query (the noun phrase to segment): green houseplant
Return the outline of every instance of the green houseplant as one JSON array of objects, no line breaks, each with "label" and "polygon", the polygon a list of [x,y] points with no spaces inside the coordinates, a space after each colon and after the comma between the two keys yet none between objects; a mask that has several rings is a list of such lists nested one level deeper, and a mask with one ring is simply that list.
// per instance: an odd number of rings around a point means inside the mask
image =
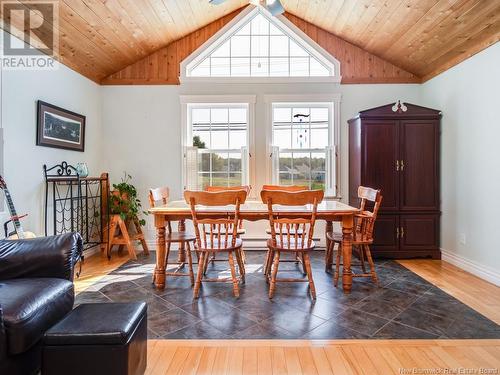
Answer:
[{"label": "green houseplant", "polygon": [[144,215],[148,213],[142,210],[142,205],[140,200],[137,196],[137,189],[129,182],[133,179],[126,171],[123,176],[119,184],[113,184],[113,190],[110,197],[110,208],[111,214],[118,214],[124,221],[133,220],[137,217],[140,225],[143,226],[146,224],[145,219],[139,217],[141,210]]}]

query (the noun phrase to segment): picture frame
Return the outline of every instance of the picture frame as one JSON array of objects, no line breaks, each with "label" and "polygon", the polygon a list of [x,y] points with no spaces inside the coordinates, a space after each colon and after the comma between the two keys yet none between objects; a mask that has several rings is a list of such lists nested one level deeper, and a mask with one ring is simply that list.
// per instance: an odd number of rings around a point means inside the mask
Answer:
[{"label": "picture frame", "polygon": [[84,152],[85,148],[85,136],[86,116],[70,111],[40,100],[37,100],[37,122],[36,145],[41,146]]}]

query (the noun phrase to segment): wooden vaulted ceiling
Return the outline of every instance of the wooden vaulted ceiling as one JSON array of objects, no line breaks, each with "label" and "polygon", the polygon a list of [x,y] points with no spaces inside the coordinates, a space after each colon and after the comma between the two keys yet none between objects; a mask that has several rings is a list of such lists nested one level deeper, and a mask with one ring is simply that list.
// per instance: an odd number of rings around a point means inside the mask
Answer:
[{"label": "wooden vaulted ceiling", "polygon": [[[341,67],[342,83],[415,83],[420,82],[420,78],[340,38],[320,28],[289,13],[284,13],[287,18],[312,39],[340,61]],[[102,84],[114,85],[145,84],[179,84],[180,68],[180,63],[202,44],[236,16],[240,11],[235,11],[180,39],[115,73],[101,81]]]},{"label": "wooden vaulted ceiling", "polygon": [[297,15],[303,15],[304,19],[394,64],[415,74],[425,81],[500,40],[500,0],[494,0],[319,0],[307,1],[285,0],[287,11]]},{"label": "wooden vaulted ceiling", "polygon": [[[430,78],[500,40],[500,0],[282,0],[289,19],[341,61],[343,82],[419,82]],[[237,14],[238,10],[247,5],[249,0],[228,0],[220,6],[210,6],[207,0],[59,0],[59,30],[60,46],[58,60],[98,83],[127,83],[125,79],[141,79],[145,82],[176,84],[177,64]],[[8,20],[20,35],[24,27],[18,20]],[[18,0],[28,8],[29,1]],[[150,76],[151,69],[156,78]]]},{"label": "wooden vaulted ceiling", "polygon": [[[219,6],[211,6],[207,0],[59,0],[59,37],[60,43],[58,60],[87,77],[99,83],[105,78],[125,67],[147,56],[162,47],[236,10],[248,5],[248,0],[230,0]],[[11,20],[18,36],[22,36],[24,26],[21,19]],[[28,8],[31,0],[9,0],[9,2],[16,1]],[[53,25],[47,25],[48,30]],[[0,0],[1,3],[8,0]]]}]

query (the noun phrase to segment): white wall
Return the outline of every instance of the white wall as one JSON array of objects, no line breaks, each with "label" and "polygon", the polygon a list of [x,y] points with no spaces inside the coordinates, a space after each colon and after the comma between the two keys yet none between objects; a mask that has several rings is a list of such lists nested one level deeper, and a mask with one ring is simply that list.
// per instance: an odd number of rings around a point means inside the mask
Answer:
[{"label": "white wall", "polygon": [[[4,133],[4,176],[14,201],[18,214],[26,213],[30,214],[23,222],[24,229],[42,235],[44,231],[43,222],[43,163],[49,166],[59,163],[64,160],[71,164],[87,162],[91,174],[99,174],[104,171],[101,158],[102,142],[101,113],[101,91],[98,85],[63,65],[59,65],[59,69],[55,71],[11,71],[5,70],[1,72],[1,109],[0,118]],[[36,100],[42,100],[86,116],[86,127],[85,152],[68,151],[52,148],[36,146]],[[4,228],[0,228],[2,236]],[[6,218],[5,213],[1,218]]]},{"label": "white wall", "polygon": [[[393,102],[398,99],[413,103],[419,103],[420,85],[405,84],[367,85],[299,84],[280,85],[272,84],[221,85],[213,84],[184,84],[180,86],[106,86],[102,88],[104,138],[112,140],[104,150],[104,166],[110,173],[112,180],[118,181],[124,169],[132,175],[141,194],[143,202],[147,202],[146,193],[150,187],[165,185],[170,186],[173,199],[181,199],[181,110],[179,95],[232,94],[257,94],[255,134],[256,142],[257,187],[269,180],[270,176],[265,176],[266,150],[265,136],[267,124],[265,120],[266,105],[263,100],[265,94],[341,93],[341,194],[347,200],[348,184],[348,161],[347,120],[361,110]],[[258,225],[249,224],[251,234],[258,236],[262,231]],[[149,219],[148,232],[150,240],[154,238],[152,223]]]},{"label": "white wall", "polygon": [[443,251],[443,258],[482,276],[500,285],[500,248],[497,239],[500,223],[498,215],[500,211],[500,149],[499,145],[500,133],[499,107],[500,103],[500,43],[497,43],[422,85],[422,104],[442,110],[442,176],[441,180],[442,196],[441,244]]}]

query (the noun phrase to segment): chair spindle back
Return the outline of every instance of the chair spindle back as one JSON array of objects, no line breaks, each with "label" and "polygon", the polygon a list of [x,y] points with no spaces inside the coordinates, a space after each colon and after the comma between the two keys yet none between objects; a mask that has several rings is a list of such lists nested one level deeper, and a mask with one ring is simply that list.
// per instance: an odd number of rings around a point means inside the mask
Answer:
[{"label": "chair spindle back", "polygon": [[[148,198],[149,198],[150,207],[153,208],[156,206],[157,202],[162,202],[163,206],[167,204],[169,200],[169,188],[165,186],[162,187],[156,188],[154,188],[149,190]],[[168,221],[167,226],[168,233],[172,233],[172,227],[170,221]]]},{"label": "chair spindle back", "polygon": [[[358,197],[360,200],[360,208],[361,212],[355,216],[355,223],[354,240],[366,241],[373,240],[373,232],[375,223],[382,200],[381,192],[382,191],[362,186],[358,186]],[[373,207],[372,211],[366,210],[367,202],[373,202]]]},{"label": "chair spindle back", "polygon": [[162,202],[162,204],[167,204],[169,200],[169,188],[167,187],[160,187],[158,188],[150,189],[149,192],[149,199],[150,207],[155,207],[157,202]]},{"label": "chair spindle back", "polygon": [[[214,251],[229,247],[234,247],[238,236],[237,232],[240,219],[240,205],[246,202],[247,190],[228,190],[218,192],[196,191],[185,191],[184,196],[185,200],[190,206],[198,249]],[[207,206],[234,206],[234,209],[228,209],[227,215],[217,218],[211,218],[203,217],[203,214],[196,209],[198,205]]]},{"label": "chair spindle back", "polygon": [[[249,195],[251,188],[251,186],[247,185],[244,185],[240,186],[232,186],[228,187],[218,186],[206,186],[205,191],[211,192],[232,191],[240,190],[244,190],[247,192],[247,196]],[[243,229],[243,220],[240,220],[238,224],[238,229]]]},{"label": "chair spindle back", "polygon": [[[261,195],[262,201],[267,204],[271,231],[271,235],[273,246],[293,251],[311,247],[312,244],[318,204],[322,201],[324,194],[322,190],[293,191],[271,190],[262,190]],[[289,206],[297,206],[312,205],[311,209],[308,213],[302,209],[295,214],[287,216],[274,209],[274,205]]]}]

